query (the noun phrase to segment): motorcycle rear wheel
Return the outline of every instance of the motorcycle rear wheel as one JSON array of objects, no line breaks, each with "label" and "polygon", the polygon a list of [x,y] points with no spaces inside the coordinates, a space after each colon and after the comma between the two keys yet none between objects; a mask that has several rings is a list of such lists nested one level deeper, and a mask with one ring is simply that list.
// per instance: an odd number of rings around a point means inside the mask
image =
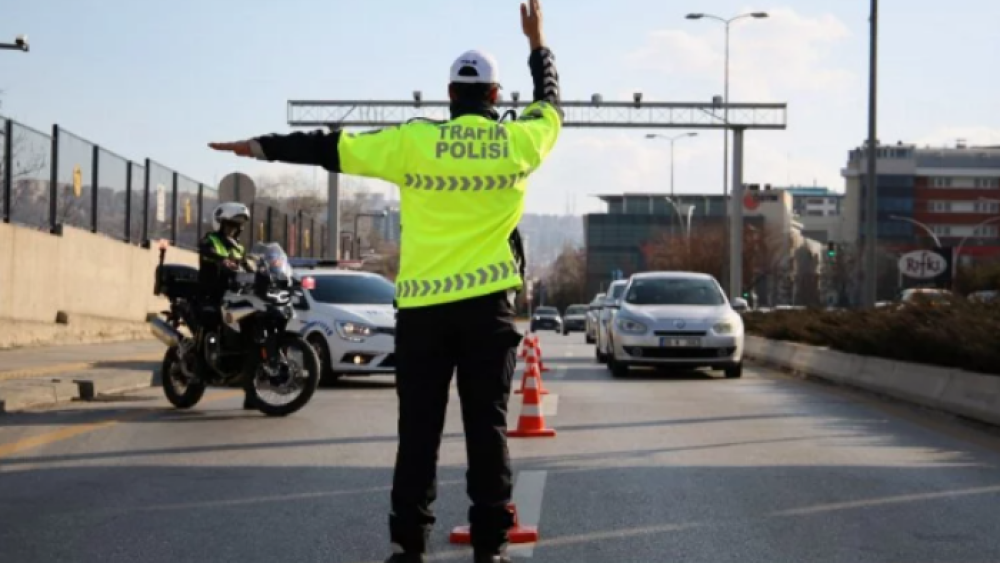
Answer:
[{"label": "motorcycle rear wheel", "polygon": [[281,337],[279,344],[281,349],[296,348],[302,353],[302,370],[305,374],[301,382],[302,387],[297,397],[286,404],[272,404],[262,397],[255,383],[258,374],[256,362],[247,378],[246,391],[253,396],[256,408],[262,413],[268,416],[281,417],[295,413],[306,405],[311,399],[319,385],[322,366],[314,347],[303,338],[295,334],[287,333]]},{"label": "motorcycle rear wheel", "polygon": [[[202,398],[206,389],[203,383],[194,379],[187,379],[181,370],[179,363],[179,351],[177,346],[171,346],[166,352],[161,367],[161,377],[164,394],[169,402],[178,409],[188,409],[194,407]],[[186,380],[186,385],[182,390],[177,387],[181,380]]]}]

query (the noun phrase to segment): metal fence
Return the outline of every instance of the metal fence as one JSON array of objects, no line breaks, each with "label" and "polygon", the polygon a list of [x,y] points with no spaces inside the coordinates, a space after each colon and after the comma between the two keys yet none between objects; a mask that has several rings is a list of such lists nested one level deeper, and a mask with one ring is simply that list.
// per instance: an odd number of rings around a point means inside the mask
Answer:
[{"label": "metal fence", "polygon": [[[220,201],[217,188],[197,181],[148,158],[138,163],[116,154],[56,125],[49,134],[0,116],[0,215],[5,223],[14,223],[58,234],[67,225],[121,240],[126,243],[149,247],[152,241],[167,239],[175,246],[194,250],[204,234],[212,230],[211,212]],[[322,220],[300,213],[286,213],[272,206],[256,203],[251,206],[251,221],[242,236],[242,243],[248,247],[257,242],[278,242],[291,257],[327,257],[327,227]]]}]

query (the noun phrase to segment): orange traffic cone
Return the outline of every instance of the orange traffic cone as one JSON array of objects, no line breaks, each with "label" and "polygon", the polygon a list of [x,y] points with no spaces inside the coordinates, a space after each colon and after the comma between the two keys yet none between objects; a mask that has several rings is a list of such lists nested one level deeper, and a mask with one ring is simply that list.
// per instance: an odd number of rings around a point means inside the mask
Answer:
[{"label": "orange traffic cone", "polygon": [[534,344],[530,344],[526,351],[526,356],[525,360],[526,366],[522,377],[521,388],[515,391],[515,394],[522,394],[526,386],[529,372],[534,369],[538,378],[538,387],[540,395],[545,395],[549,394],[549,391],[545,389],[542,382],[538,365],[538,358],[536,354],[536,350]]},{"label": "orange traffic cone", "polygon": [[[540,343],[540,341],[537,335],[533,336],[534,342],[534,346],[537,356],[540,368],[540,372],[543,373],[552,371],[544,365]],[[545,394],[545,392],[542,393]]]},{"label": "orange traffic cone", "polygon": [[[539,538],[538,528],[534,526],[524,526],[520,525],[517,513],[516,507],[513,503],[508,505],[508,509],[513,513],[514,520],[514,524],[508,531],[509,539],[512,544],[520,544],[537,542]],[[456,544],[471,544],[471,535],[469,526],[458,526],[452,530],[449,538],[451,543]]]},{"label": "orange traffic cone", "polygon": [[508,437],[522,437],[526,438],[539,437],[552,437],[556,435],[555,429],[546,428],[541,403],[541,394],[539,390],[540,375],[536,364],[531,363],[528,368],[523,397],[523,401],[517,429],[507,432]]}]

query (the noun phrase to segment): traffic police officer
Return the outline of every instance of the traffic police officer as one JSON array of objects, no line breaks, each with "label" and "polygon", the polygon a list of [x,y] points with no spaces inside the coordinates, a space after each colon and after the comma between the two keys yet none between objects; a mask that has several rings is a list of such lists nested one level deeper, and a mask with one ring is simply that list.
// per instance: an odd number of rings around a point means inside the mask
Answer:
[{"label": "traffic police officer", "polygon": [[526,178],[538,169],[552,150],[561,131],[563,115],[559,107],[559,79],[552,54],[543,41],[539,0],[530,0],[530,6],[521,5],[522,28],[530,43],[529,65],[534,83],[533,101],[516,121],[500,123],[496,105],[500,83],[495,59],[479,51],[468,51],[453,62],[449,87],[451,120],[442,123],[418,121],[370,132],[321,131],[264,136],[236,143],[212,143],[210,147],[264,160],[323,166],[328,171],[382,179],[401,187],[401,254],[397,281],[396,387],[399,400],[399,442],[391,497],[390,532],[394,552],[389,563],[423,562],[434,517],[431,506],[436,497],[437,462],[451,379],[456,370],[468,456],[468,492],[472,505],[468,514],[476,563],[511,561],[505,554],[513,518],[507,507],[512,496],[512,474],[506,440],[507,408],[520,336],[515,327],[514,293],[522,287],[522,276],[509,241],[523,214]]},{"label": "traffic police officer", "polygon": [[[201,306],[202,334],[197,343],[202,350],[204,334],[210,331],[217,331],[221,324],[221,313],[219,309],[223,298],[235,273],[243,269],[242,262],[246,251],[238,241],[244,226],[250,219],[250,211],[244,204],[237,202],[225,202],[216,207],[212,215],[214,230],[206,234],[199,243],[199,287],[201,295]],[[254,396],[247,391],[244,401],[244,409],[254,409]]]}]

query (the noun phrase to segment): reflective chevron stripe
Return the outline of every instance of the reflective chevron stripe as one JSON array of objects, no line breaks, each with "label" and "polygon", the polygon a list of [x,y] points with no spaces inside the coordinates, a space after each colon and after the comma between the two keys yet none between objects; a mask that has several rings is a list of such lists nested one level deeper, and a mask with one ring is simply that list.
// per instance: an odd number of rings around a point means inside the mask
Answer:
[{"label": "reflective chevron stripe", "polygon": [[522,180],[528,176],[527,171],[508,174],[480,176],[426,175],[407,173],[404,177],[404,186],[420,190],[431,191],[478,191],[501,190],[513,188]]},{"label": "reflective chevron stripe", "polygon": [[402,280],[397,283],[397,296],[402,299],[450,294],[497,282],[518,275],[518,270],[515,262],[502,262],[482,267],[473,272],[457,274],[442,279],[426,280]]}]

